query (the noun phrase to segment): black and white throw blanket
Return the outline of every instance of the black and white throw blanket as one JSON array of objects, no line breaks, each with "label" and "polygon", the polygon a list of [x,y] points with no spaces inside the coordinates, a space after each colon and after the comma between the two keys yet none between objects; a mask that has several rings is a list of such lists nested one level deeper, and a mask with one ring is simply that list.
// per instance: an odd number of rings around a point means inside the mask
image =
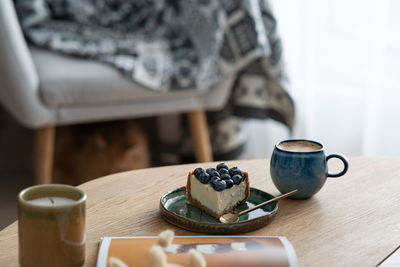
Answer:
[{"label": "black and white throw blanket", "polygon": [[201,90],[207,88],[229,75],[235,75],[236,79],[228,105],[221,112],[209,112],[208,117],[210,125],[213,148],[216,157],[228,159],[237,155],[245,145],[246,137],[242,128],[244,118],[271,118],[283,123],[292,129],[294,121],[294,103],[284,88],[286,79],[281,61],[282,45],[276,30],[276,22],[270,6],[266,0],[14,0],[18,15],[26,38],[34,45],[71,55],[95,59],[109,64],[150,90],[165,92],[173,90]]}]

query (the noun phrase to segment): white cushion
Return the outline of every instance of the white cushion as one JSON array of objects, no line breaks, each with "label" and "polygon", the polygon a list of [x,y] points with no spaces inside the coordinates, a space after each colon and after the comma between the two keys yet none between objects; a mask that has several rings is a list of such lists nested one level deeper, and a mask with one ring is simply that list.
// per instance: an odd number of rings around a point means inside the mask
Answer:
[{"label": "white cushion", "polygon": [[117,103],[136,102],[141,103],[146,100],[156,100],[171,99],[196,95],[205,95],[209,89],[205,90],[190,90],[166,92],[159,92],[146,88],[123,76],[119,71],[104,63],[80,58],[76,58],[36,48],[31,48],[33,60],[38,72],[40,84],[40,96],[45,104],[53,107],[65,105],[100,104],[109,103]]}]

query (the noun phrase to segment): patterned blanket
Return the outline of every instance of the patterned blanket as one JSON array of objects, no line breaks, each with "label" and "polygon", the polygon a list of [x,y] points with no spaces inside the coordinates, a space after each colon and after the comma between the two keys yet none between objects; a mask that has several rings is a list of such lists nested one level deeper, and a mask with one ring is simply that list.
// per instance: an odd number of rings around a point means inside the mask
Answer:
[{"label": "patterned blanket", "polygon": [[150,90],[164,92],[172,90],[200,90],[207,88],[229,75],[235,75],[236,79],[228,105],[221,112],[210,112],[208,116],[215,156],[226,159],[235,157],[242,149],[247,138],[242,129],[243,118],[271,118],[283,123],[292,129],[294,120],[294,103],[284,87],[286,79],[281,59],[282,45],[276,30],[276,22],[269,4],[264,0],[84,0],[14,0],[18,15],[26,38],[33,45],[71,55],[90,58],[109,64]]}]

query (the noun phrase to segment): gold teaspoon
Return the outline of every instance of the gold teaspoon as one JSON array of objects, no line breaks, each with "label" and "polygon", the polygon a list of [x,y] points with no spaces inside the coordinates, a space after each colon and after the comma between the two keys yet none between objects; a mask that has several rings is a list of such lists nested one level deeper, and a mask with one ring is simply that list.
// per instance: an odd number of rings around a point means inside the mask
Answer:
[{"label": "gold teaspoon", "polygon": [[241,215],[259,208],[265,205],[270,203],[290,196],[293,195],[299,191],[296,189],[294,190],[289,192],[275,197],[269,200],[259,204],[255,206],[248,209],[244,210],[239,213],[229,213],[222,215],[219,219],[220,222],[223,223],[232,223],[238,221],[239,216],[241,216]]}]

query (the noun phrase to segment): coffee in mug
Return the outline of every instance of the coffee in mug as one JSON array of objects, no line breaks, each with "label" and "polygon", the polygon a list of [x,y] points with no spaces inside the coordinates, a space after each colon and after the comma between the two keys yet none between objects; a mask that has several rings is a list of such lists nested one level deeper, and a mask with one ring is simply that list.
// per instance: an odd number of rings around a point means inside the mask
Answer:
[{"label": "coffee in mug", "polygon": [[282,142],[278,144],[278,148],[284,151],[293,152],[310,152],[319,150],[323,147],[322,146],[316,143],[300,140],[296,141],[290,142]]},{"label": "coffee in mug", "polygon": [[[323,145],[315,141],[300,139],[293,139],[280,142],[274,148],[270,163],[270,171],[271,177],[275,185],[281,193],[286,193],[298,188],[298,193],[290,197],[296,199],[305,199],[310,197],[317,193],[322,187],[326,181],[327,177],[338,177],[343,175],[347,172],[348,166],[348,161],[344,155],[338,154],[325,155],[325,150]],[[328,172],[327,161],[332,158],[339,158],[343,163],[344,167],[342,171],[337,173],[332,173]]]}]

